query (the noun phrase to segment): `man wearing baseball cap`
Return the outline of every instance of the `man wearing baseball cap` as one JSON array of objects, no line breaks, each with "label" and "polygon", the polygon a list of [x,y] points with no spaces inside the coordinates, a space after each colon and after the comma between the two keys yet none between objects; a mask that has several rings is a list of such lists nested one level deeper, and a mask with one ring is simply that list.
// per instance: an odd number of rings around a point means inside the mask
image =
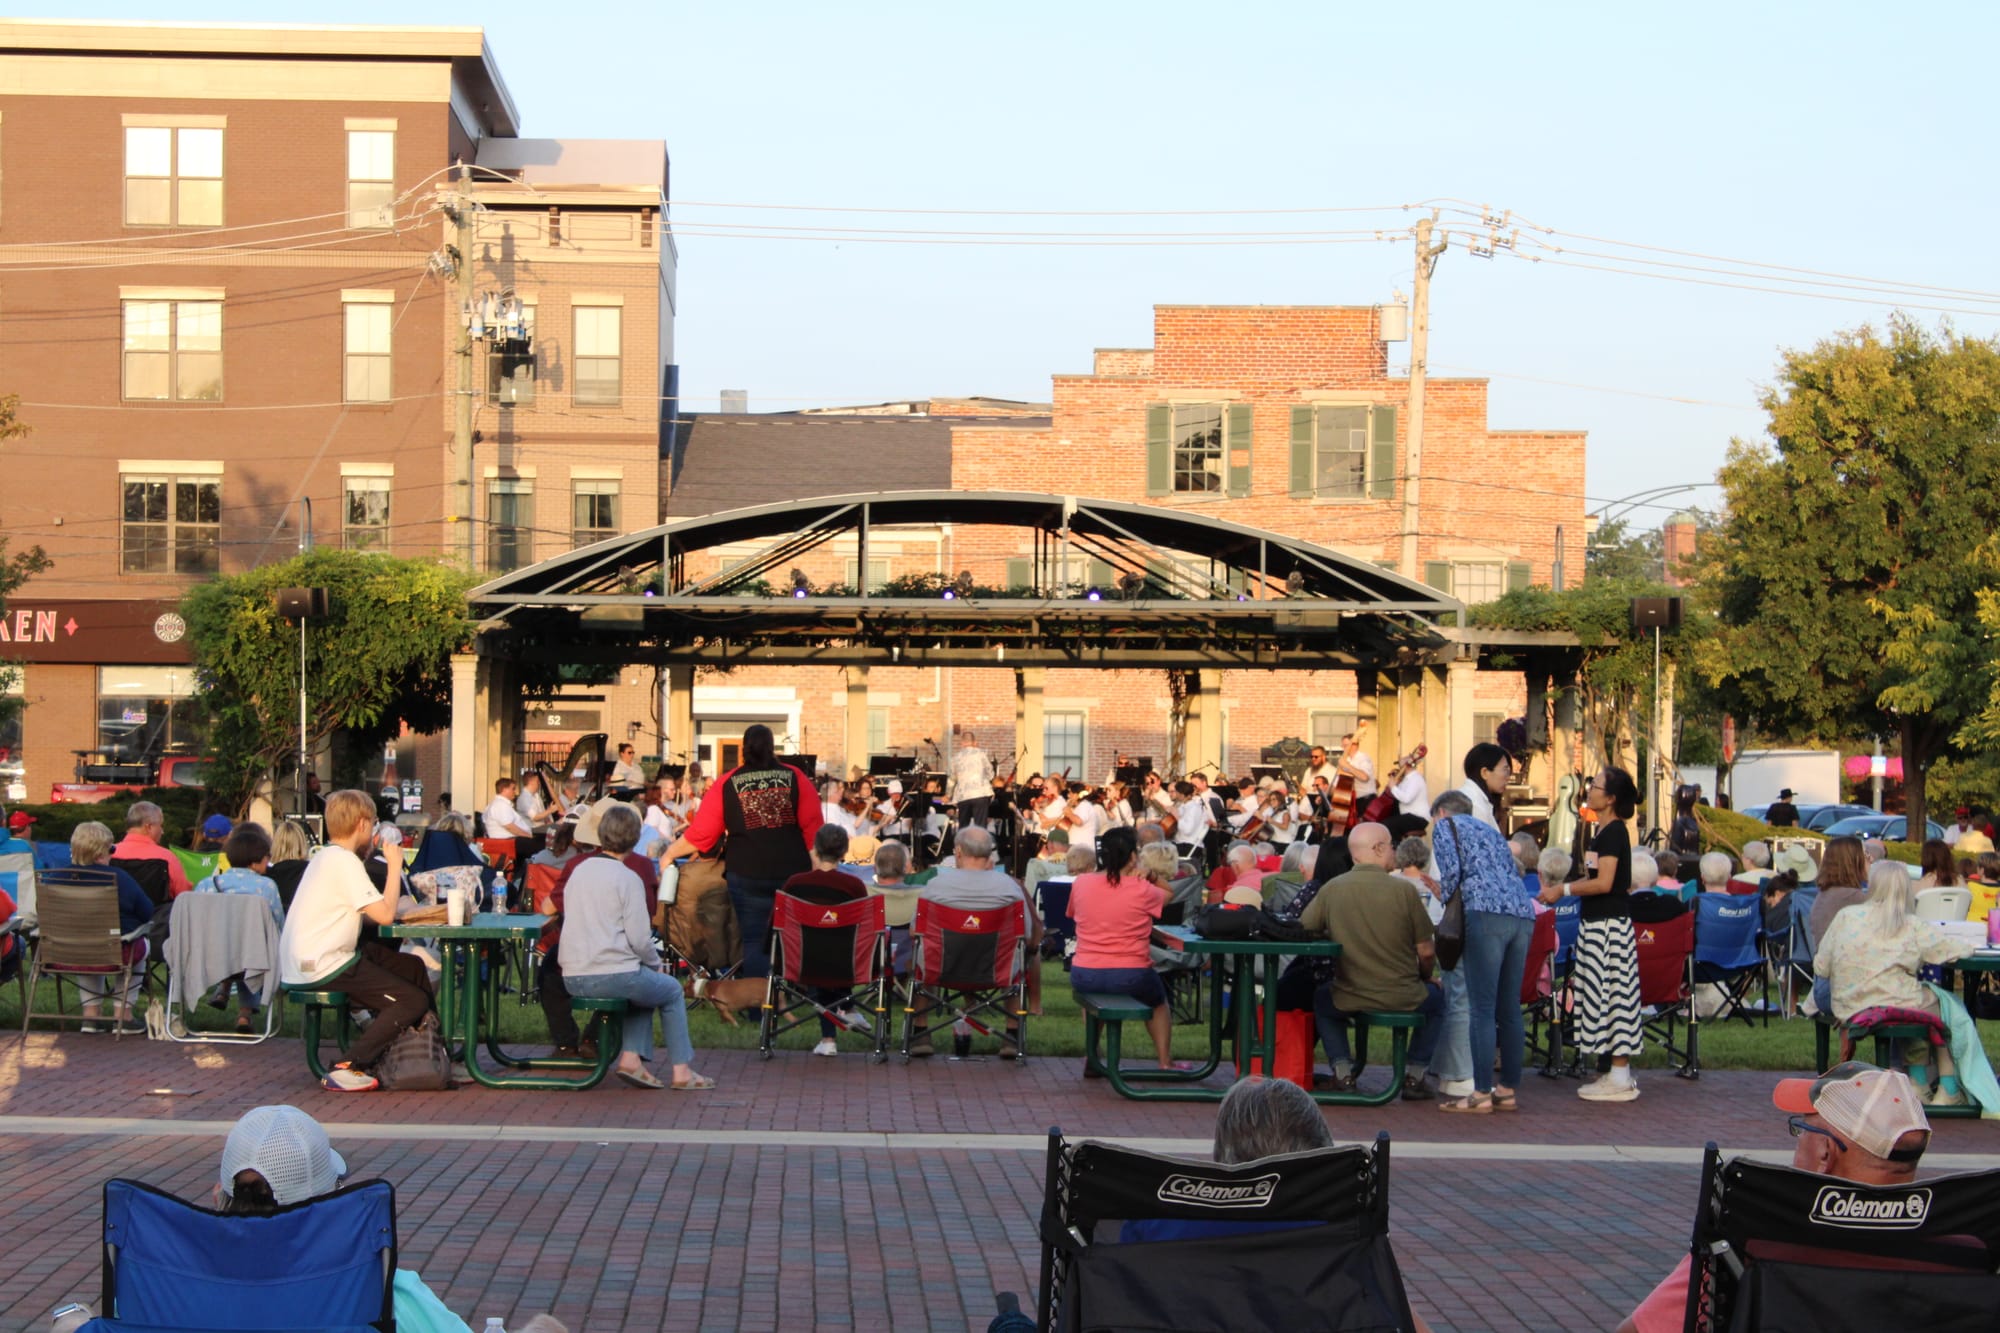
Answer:
[{"label": "man wearing baseball cap", "polygon": [[[1835,1066],[1819,1077],[1780,1080],[1772,1098],[1777,1109],[1787,1113],[1789,1129],[1796,1142],[1792,1164],[1797,1169],[1869,1186],[1892,1186],[1911,1181],[1932,1134],[1918,1092],[1905,1073],[1852,1060]],[[1619,1328],[1619,1333],[1666,1333],[1683,1327],[1692,1258],[1684,1254],[1676,1267]],[[1870,1262],[1870,1256],[1843,1253],[1837,1262],[1849,1267],[1929,1268],[1916,1263]],[[1797,1254],[1763,1254],[1753,1245],[1752,1256],[1822,1263],[1825,1254],[1802,1246]]]},{"label": "man wearing baseball cap", "polygon": [[24,811],[6,812],[4,805],[0,807],[0,839],[0,855],[15,853],[33,855],[33,845],[26,840],[36,817]]}]

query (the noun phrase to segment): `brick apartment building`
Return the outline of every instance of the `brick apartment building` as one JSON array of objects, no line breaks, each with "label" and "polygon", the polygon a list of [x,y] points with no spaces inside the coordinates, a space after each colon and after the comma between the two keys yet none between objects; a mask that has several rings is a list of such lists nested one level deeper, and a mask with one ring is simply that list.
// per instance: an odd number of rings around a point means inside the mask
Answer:
[{"label": "brick apartment building", "polygon": [[[1091,374],[1054,376],[1052,402],[1036,405],[969,399],[778,415],[702,415],[685,420],[671,462],[665,517],[678,518],[788,498],[923,488],[1041,492],[1180,507],[1300,538],[1394,569],[1400,556],[1407,449],[1408,380],[1391,377],[1374,307],[1161,307],[1157,308],[1152,348],[1098,350]],[[1429,380],[1415,576],[1472,604],[1552,577],[1561,536],[1574,560],[1584,539],[1584,434],[1500,430],[1488,426],[1486,381]],[[1018,740],[1023,768],[1101,777],[1118,752],[1164,759],[1170,748],[1166,673],[1130,670],[1051,670],[1031,684],[999,667],[870,668],[866,689],[870,753],[949,751],[954,729],[972,730],[1005,770]],[[668,739],[671,754],[715,761],[750,722],[764,721],[835,770],[858,760],[845,754],[850,693],[843,670],[749,667],[692,675],[693,737]],[[1352,672],[1222,672],[1220,765],[1236,774],[1287,735],[1330,744],[1353,726],[1361,706]],[[851,538],[799,563],[815,586],[879,584],[911,573],[968,571],[976,584],[1006,586],[1024,581],[1031,551],[1028,533],[932,526],[871,534],[868,571],[857,570]],[[1471,735],[1487,736],[1526,702],[1519,676],[1482,671],[1475,687]],[[1092,585],[1110,593],[1111,567],[1079,553],[1061,579],[1077,595]],[[1042,734],[1015,737],[1017,690],[1040,691]],[[1437,736],[1428,739],[1432,787],[1456,778],[1457,758]],[[753,553],[748,547],[714,552],[708,576]]]},{"label": "brick apartment building", "polygon": [[[28,436],[1,447],[0,525],[15,549],[40,543],[56,562],[10,603],[0,657],[27,664],[18,685],[28,705],[14,735],[0,736],[11,789],[38,797],[71,774],[74,750],[142,757],[197,748],[188,657],[173,606],[193,580],[285,558],[300,546],[302,500],[311,502],[310,539],[409,557],[473,554],[481,568],[500,571],[656,518],[664,404],[673,395],[674,248],[663,227],[668,161],[663,142],[522,139],[518,113],[480,29],[4,22],[0,29],[0,393],[19,393]],[[464,271],[442,261],[457,234],[447,208],[469,193],[471,294],[518,312],[513,339],[484,338],[462,359]],[[474,415],[469,499],[453,429],[462,363],[469,366]],[[438,743],[422,738],[400,756],[403,775],[442,780]]]}]

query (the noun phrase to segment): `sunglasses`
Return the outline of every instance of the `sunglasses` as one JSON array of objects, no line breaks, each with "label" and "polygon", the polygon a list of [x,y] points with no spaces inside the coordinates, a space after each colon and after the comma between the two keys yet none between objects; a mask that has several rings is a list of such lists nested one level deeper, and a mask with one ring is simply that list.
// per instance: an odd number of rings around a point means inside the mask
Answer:
[{"label": "sunglasses", "polygon": [[1787,1120],[1790,1136],[1796,1139],[1807,1133],[1818,1134],[1828,1138],[1843,1152],[1848,1151],[1851,1146],[1837,1135],[1821,1126],[1811,1124],[1805,1115],[1791,1115]]}]

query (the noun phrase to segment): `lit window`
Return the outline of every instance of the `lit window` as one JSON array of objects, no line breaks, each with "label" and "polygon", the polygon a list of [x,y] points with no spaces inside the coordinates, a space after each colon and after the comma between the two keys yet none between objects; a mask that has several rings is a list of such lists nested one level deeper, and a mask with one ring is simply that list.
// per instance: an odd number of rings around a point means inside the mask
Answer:
[{"label": "lit window", "polygon": [[348,134],[348,171],[347,194],[348,226],[354,228],[387,228],[393,223],[395,135],[394,131],[350,130]]},{"label": "lit window", "polygon": [[387,303],[349,302],[344,305],[344,395],[347,402],[388,402],[391,397],[391,336],[393,307]]},{"label": "lit window", "polygon": [[348,549],[383,551],[389,548],[392,479],[388,477],[355,476],[344,478],[343,532],[344,544]]},{"label": "lit window", "polygon": [[220,533],[220,478],[215,476],[183,477],[127,475],[121,478],[121,571],[127,573],[167,573],[200,574],[217,571]]},{"label": "lit window", "polygon": [[575,308],[575,346],[573,360],[574,378],[573,401],[579,404],[596,405],[617,405],[621,400],[621,326],[622,308],[614,306],[580,306]]},{"label": "lit window", "polygon": [[125,129],[125,220],[128,226],[220,226],[223,219],[222,194],[222,130],[218,128],[182,128],[131,126]]},{"label": "lit window", "polygon": [[129,400],[158,400],[216,401],[222,398],[221,302],[211,301],[136,301],[123,301],[123,397]]}]

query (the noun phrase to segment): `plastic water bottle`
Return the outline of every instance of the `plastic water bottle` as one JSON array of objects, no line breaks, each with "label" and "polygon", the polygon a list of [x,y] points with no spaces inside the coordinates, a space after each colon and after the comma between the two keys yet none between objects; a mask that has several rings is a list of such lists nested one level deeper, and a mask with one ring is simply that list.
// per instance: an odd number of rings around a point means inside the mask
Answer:
[{"label": "plastic water bottle", "polygon": [[507,901],[508,885],[504,879],[496,879],[493,886],[490,910],[497,914],[505,914],[507,910],[506,901]]},{"label": "plastic water bottle", "polygon": [[503,1320],[499,1317],[488,1317],[485,1323],[484,1333],[506,1333]]}]

